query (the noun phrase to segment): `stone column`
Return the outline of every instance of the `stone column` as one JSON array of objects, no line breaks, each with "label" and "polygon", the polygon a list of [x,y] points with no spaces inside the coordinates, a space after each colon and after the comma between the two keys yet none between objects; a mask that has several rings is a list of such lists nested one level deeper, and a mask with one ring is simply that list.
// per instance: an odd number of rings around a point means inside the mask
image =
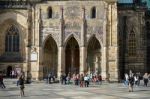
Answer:
[{"label": "stone column", "polygon": [[104,15],[107,16],[107,20],[104,21],[103,26],[103,45],[101,51],[101,74],[103,79],[105,80],[107,76],[108,70],[109,69],[108,66],[107,62],[108,60],[108,56],[107,58],[108,54],[107,55],[108,51],[108,46],[107,48],[108,44],[108,35],[110,28],[109,29],[110,25],[108,22],[109,16],[109,7],[107,3],[105,6],[105,11]]},{"label": "stone column", "polygon": [[87,61],[87,48],[85,47],[80,47],[80,73],[86,73],[87,72],[86,67],[87,69],[86,65],[87,63],[86,59]]},{"label": "stone column", "polygon": [[39,66],[39,74],[38,79],[41,80],[43,79],[43,57],[44,59],[43,54],[42,47],[39,47],[39,57],[38,55],[39,59],[39,64],[38,62]]},{"label": "stone column", "polygon": [[61,73],[65,73],[65,54],[64,47],[59,47],[58,50],[58,74],[57,72],[58,78],[60,78]]},{"label": "stone column", "polygon": [[95,63],[94,61],[95,71],[94,69],[95,73],[99,73],[98,72],[100,64],[99,57],[98,59],[99,56],[94,57],[96,58]]},{"label": "stone column", "polygon": [[63,11],[63,7],[60,8],[61,12],[60,10],[61,14],[60,21],[60,36],[59,34],[60,41],[60,45],[58,49],[58,72],[57,73],[59,79],[61,75],[63,73],[65,73],[65,51],[63,45],[63,38],[64,28],[64,24]]},{"label": "stone column", "polygon": [[[37,47],[33,47],[31,51],[31,54],[30,54],[31,62],[30,63],[31,63],[31,75],[32,75],[32,79],[34,79],[34,80],[39,80],[39,70],[41,69],[39,68],[39,57],[40,55],[39,55],[39,48]],[[33,56],[34,56],[34,58],[36,58],[34,61]],[[35,56],[33,54],[35,54]],[[33,56],[32,56],[33,55]]]},{"label": "stone column", "polygon": [[32,34],[32,27],[33,19],[32,21],[33,14],[32,16],[33,11],[32,13],[33,9],[30,7],[29,6],[28,13],[28,20],[27,18],[28,28],[27,39],[26,52],[27,57],[26,55],[27,67],[27,74],[28,76],[30,72],[31,74],[31,67],[30,60],[31,48],[31,44],[32,40],[31,42],[32,39],[30,39],[34,36],[32,35],[28,35],[31,34]]},{"label": "stone column", "polygon": [[105,45],[102,49],[102,58],[101,71],[102,78],[105,80],[107,76],[107,68],[108,70],[107,65],[107,47]]},{"label": "stone column", "polygon": [[75,67],[74,57],[75,59],[74,51],[76,50],[73,48],[71,48],[71,65],[69,73],[70,71],[71,73],[76,71],[73,70],[77,69]]},{"label": "stone column", "polygon": [[87,72],[86,67],[87,61],[86,63],[87,57],[87,48],[85,46],[86,37],[84,36],[86,35],[85,26],[86,22],[85,17],[85,8],[82,8],[82,18],[83,22],[82,20],[81,33],[81,40],[80,53],[80,73],[83,73]]},{"label": "stone column", "polygon": [[33,12],[34,14],[34,16],[33,20],[34,20],[33,24],[34,22],[33,27],[34,25],[33,30],[33,32],[34,36],[33,34],[34,41],[33,39],[32,46],[31,54],[32,56],[34,52],[36,54],[34,54],[37,59],[33,60],[31,60],[31,70],[32,78],[36,80],[38,80],[42,79],[42,71],[43,71],[42,67],[42,63],[41,56],[42,58],[41,52],[42,54],[42,48],[40,46],[40,38],[39,40],[40,36],[39,33],[40,35],[40,27],[39,29],[40,25],[40,19],[41,21],[40,16],[41,13],[40,12],[40,7],[36,6],[35,7]]},{"label": "stone column", "polygon": [[113,2],[109,4],[108,22],[111,22],[107,24],[109,24],[108,38],[109,37],[108,52],[108,64],[107,62],[108,66],[108,70],[109,68],[108,72],[108,76],[110,81],[118,81],[118,41],[117,26],[117,4],[114,2]]}]

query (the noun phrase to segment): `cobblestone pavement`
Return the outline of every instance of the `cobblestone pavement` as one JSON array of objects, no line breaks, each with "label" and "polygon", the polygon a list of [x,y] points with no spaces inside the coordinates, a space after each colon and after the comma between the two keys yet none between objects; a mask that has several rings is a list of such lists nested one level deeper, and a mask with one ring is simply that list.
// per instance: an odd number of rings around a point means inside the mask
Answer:
[{"label": "cobblestone pavement", "polygon": [[90,87],[86,88],[80,88],[79,86],[69,85],[51,84],[47,84],[43,82],[34,82],[31,84],[26,84],[25,87],[25,97],[20,97],[19,94],[19,87],[17,87],[15,83],[12,82],[17,81],[14,79],[5,79],[5,84],[7,88],[5,89],[1,89],[0,87],[0,99],[21,99],[19,98],[28,99],[150,99],[150,83],[148,87],[145,87],[142,85],[138,87],[134,87],[134,92],[128,92],[128,89],[123,84],[119,83],[114,83],[108,84],[110,83],[104,83],[101,85],[90,85]]}]

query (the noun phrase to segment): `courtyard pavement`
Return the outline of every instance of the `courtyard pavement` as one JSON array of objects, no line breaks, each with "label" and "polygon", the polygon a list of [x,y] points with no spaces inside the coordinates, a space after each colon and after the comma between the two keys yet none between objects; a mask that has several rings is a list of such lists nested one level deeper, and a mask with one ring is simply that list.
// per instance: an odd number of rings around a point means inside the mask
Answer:
[{"label": "courtyard pavement", "polygon": [[34,82],[31,84],[26,84],[25,87],[25,97],[20,97],[19,92],[19,86],[15,86],[17,85],[14,83],[16,80],[17,79],[5,79],[4,82],[6,86],[6,89],[1,89],[0,87],[0,99],[21,99],[19,98],[28,99],[150,99],[150,82],[147,88],[142,85],[138,87],[134,87],[134,92],[128,92],[128,89],[121,83],[104,83],[101,85],[95,85],[93,84],[89,86],[91,87],[85,88],[86,87],[80,88],[79,86],[71,85],[52,84],[47,84],[44,82]]}]

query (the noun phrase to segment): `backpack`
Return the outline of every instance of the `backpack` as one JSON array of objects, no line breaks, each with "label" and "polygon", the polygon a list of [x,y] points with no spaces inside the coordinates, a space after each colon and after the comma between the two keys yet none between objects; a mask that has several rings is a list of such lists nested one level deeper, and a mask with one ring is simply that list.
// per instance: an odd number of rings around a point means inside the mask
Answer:
[{"label": "backpack", "polygon": [[24,80],[21,78],[19,81],[19,85],[23,85],[24,84]]}]

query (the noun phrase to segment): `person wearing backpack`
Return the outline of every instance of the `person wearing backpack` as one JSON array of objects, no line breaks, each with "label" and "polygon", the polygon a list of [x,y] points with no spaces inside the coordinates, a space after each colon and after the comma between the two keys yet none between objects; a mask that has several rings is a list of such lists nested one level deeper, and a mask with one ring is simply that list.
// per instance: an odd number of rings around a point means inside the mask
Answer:
[{"label": "person wearing backpack", "polygon": [[25,89],[24,84],[24,76],[22,74],[19,78],[20,91],[20,95],[21,97],[24,96],[24,87]]}]

